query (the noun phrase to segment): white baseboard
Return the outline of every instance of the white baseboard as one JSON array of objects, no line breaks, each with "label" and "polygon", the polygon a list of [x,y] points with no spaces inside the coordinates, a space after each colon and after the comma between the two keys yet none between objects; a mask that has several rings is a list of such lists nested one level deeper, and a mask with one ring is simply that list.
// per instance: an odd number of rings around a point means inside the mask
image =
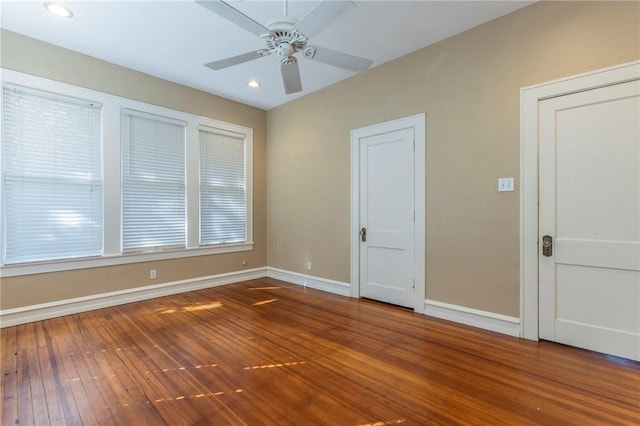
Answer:
[{"label": "white baseboard", "polygon": [[425,314],[431,316],[488,330],[516,337],[521,337],[520,318],[508,316],[445,303],[427,299],[425,302]]},{"label": "white baseboard", "polygon": [[[431,300],[425,300],[425,314],[435,317],[459,323],[516,337],[520,337],[521,333],[519,318],[474,309]],[[271,267],[267,267],[267,277],[275,279],[348,297],[351,295],[351,285],[347,283],[312,276]]]},{"label": "white baseboard", "polygon": [[351,285],[348,283],[322,278],[275,268],[269,267],[267,269],[267,277],[276,279],[290,283],[299,285],[336,294],[343,296],[350,297],[351,293]]},{"label": "white baseboard", "polygon": [[197,278],[111,292],[76,298],[0,311],[0,327],[6,327],[97,309],[191,291],[260,278],[267,277],[267,268],[263,267]]},{"label": "white baseboard", "polygon": [[[259,268],[178,281],[76,298],[0,311],[0,327],[8,327],[51,318],[165,296],[259,278],[268,277],[303,286],[347,297],[351,296],[351,285],[347,283],[269,267]],[[439,318],[501,333],[520,338],[520,320],[517,318],[431,300],[425,300],[425,314]]]}]

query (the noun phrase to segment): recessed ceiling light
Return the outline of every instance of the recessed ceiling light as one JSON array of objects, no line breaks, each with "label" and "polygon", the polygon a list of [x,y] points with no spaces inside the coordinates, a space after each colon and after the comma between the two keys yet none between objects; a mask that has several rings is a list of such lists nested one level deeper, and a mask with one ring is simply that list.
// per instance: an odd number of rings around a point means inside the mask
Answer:
[{"label": "recessed ceiling light", "polygon": [[261,86],[261,83],[255,80],[252,80],[248,81],[247,85],[252,88],[257,88]]},{"label": "recessed ceiling light", "polygon": [[54,2],[45,2],[44,7],[50,12],[58,16],[65,17],[73,17],[73,12],[69,9],[62,5]]}]

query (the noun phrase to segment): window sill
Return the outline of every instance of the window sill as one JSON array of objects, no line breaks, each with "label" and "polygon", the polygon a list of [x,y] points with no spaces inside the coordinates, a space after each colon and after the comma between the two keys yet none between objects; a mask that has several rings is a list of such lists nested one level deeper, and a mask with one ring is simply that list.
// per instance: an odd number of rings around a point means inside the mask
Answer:
[{"label": "window sill", "polygon": [[244,242],[246,243],[227,244],[223,245],[183,249],[151,252],[130,253],[78,259],[70,259],[58,261],[17,264],[15,265],[7,265],[0,267],[0,278],[5,278],[19,276],[53,272],[57,272],[99,267],[112,266],[144,262],[193,257],[253,250],[254,242]]}]

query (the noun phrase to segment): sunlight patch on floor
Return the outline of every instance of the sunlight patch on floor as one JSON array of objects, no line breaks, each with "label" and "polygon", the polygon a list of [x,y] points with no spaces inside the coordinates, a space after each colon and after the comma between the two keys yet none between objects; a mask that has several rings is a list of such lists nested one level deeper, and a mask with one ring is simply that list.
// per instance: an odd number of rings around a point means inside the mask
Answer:
[{"label": "sunlight patch on floor", "polygon": [[357,426],[377,426],[394,425],[403,423],[407,420],[403,418],[399,419],[397,419],[385,421],[380,421],[378,422],[363,424]]},{"label": "sunlight patch on floor", "polygon": [[167,373],[167,372],[182,371],[194,369],[212,368],[217,367],[218,367],[218,364],[204,364],[202,365],[198,365],[187,367],[182,366],[178,367],[170,368],[165,368],[157,370],[149,370],[144,373],[147,374],[162,372]]},{"label": "sunlight patch on floor", "polygon": [[182,307],[174,308],[159,308],[154,311],[160,314],[168,314],[186,312],[190,312],[206,310],[214,309],[222,307],[224,303],[218,302],[212,302],[207,304],[196,304]]},{"label": "sunlight patch on floor", "polygon": [[256,366],[244,367],[244,370],[253,370],[258,369],[277,368],[284,367],[307,364],[306,363],[305,361],[299,361],[295,362],[291,362],[272,364],[268,364]]},{"label": "sunlight patch on floor", "polygon": [[192,395],[181,395],[174,397],[157,399],[153,401],[156,403],[174,401],[178,401],[192,399],[196,399],[206,397],[218,397],[216,396],[235,394],[243,393],[245,391],[242,389],[234,389],[236,390],[222,391],[196,394]]},{"label": "sunlight patch on floor", "polygon": [[[204,393],[189,395],[179,395],[174,397],[160,398],[153,400],[154,401],[148,400],[141,402],[132,403],[130,402],[124,402],[120,404],[120,407],[133,407],[138,406],[144,404],[157,403],[186,401],[187,400],[203,398],[208,397],[216,397],[224,395],[240,394],[245,391],[242,389],[235,389],[235,390],[212,392],[208,393]],[[106,406],[107,410],[114,407]]]},{"label": "sunlight patch on floor", "polygon": [[272,303],[277,301],[279,299],[270,299],[268,300],[267,300],[256,302],[251,305],[255,306],[259,306]]}]

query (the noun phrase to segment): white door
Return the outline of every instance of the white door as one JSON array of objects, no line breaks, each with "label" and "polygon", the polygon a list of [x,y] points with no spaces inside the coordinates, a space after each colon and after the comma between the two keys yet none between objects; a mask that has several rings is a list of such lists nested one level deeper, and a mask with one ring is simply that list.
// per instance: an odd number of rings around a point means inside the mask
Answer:
[{"label": "white door", "polygon": [[[540,101],[539,107],[540,192],[539,219],[540,247],[539,268],[539,332],[540,338],[640,361],[640,82],[632,81]],[[544,253],[542,238],[547,235],[552,238],[552,253]]]},{"label": "white door", "polygon": [[406,128],[399,130],[370,136],[360,139],[360,225],[361,233],[360,246],[360,296],[407,307],[414,308],[414,128]]}]

